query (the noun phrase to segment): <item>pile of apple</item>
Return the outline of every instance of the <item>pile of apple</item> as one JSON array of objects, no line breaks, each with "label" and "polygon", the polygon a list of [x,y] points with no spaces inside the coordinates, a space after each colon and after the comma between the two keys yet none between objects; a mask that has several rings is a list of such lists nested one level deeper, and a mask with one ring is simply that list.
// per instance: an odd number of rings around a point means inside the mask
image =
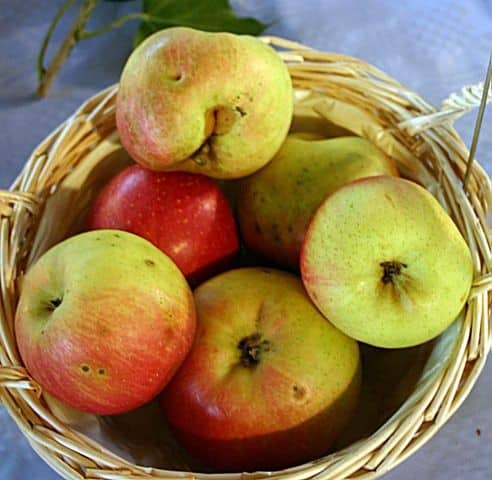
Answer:
[{"label": "pile of apple", "polygon": [[[114,176],[95,199],[87,219],[87,232],[68,238],[45,253],[26,274],[16,316],[16,341],[27,370],[46,391],[77,409],[104,415],[125,412],[158,397],[166,418],[182,445],[207,465],[222,471],[273,469],[294,465],[323,455],[346,426],[356,409],[362,374],[358,341],[386,349],[413,346],[436,337],[455,319],[466,302],[473,275],[472,255],[455,225],[432,195],[416,183],[400,178],[393,162],[368,141],[358,137],[320,138],[310,133],[288,135],[293,109],[292,84],[286,67],[274,50],[252,37],[175,28],[156,33],[132,53],[123,71],[117,99],[117,125],[123,145],[137,163]],[[239,254],[240,244],[257,258],[247,269]]]}]

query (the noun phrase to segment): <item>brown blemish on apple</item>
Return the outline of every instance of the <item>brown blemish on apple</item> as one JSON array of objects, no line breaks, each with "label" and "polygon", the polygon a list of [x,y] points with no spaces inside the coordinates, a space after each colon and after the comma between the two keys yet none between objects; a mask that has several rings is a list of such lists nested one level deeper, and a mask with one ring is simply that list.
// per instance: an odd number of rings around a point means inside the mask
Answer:
[{"label": "brown blemish on apple", "polygon": [[145,259],[145,263],[146,265],[151,267],[155,266],[155,262],[149,259]]},{"label": "brown blemish on apple", "polygon": [[306,393],[306,388],[300,385],[294,384],[292,388],[293,394],[294,399],[299,400],[301,400],[305,398],[307,391]]},{"label": "brown blemish on apple", "polygon": [[248,114],[247,113],[247,112],[239,106],[235,106],[234,108],[240,115],[242,117]]},{"label": "brown blemish on apple", "polygon": [[102,376],[106,374],[106,370],[103,368],[99,368],[97,372],[100,376]]},{"label": "brown blemish on apple", "polygon": [[82,364],[81,366],[80,364],[80,370],[81,368],[82,372],[86,373],[90,372],[90,366],[86,364]]}]

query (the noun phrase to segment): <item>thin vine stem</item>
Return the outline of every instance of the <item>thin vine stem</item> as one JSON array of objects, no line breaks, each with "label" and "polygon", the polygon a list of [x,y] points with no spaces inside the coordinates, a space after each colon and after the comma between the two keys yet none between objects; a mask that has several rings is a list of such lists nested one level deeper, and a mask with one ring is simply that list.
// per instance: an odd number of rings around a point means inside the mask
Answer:
[{"label": "thin vine stem", "polygon": [[[78,41],[78,37],[80,33],[84,28],[92,12],[99,0],[84,0],[75,20],[67,35],[60,46],[46,70],[42,67],[42,74],[38,83],[37,94],[43,97],[45,96],[54,80],[70,54],[71,51]],[[41,59],[41,63],[43,61],[44,53]],[[71,1],[67,1],[64,6]]]},{"label": "thin vine stem", "polygon": [[60,20],[67,10],[71,8],[74,4],[76,0],[66,0],[54,17],[44,38],[40,49],[37,58],[37,70],[38,80],[40,83],[46,71],[44,65],[44,59],[48,45],[50,41],[55,28]]},{"label": "thin vine stem", "polygon": [[[209,26],[206,21],[204,25],[192,15],[190,11],[182,12],[179,18],[169,19],[156,16],[143,12],[136,12],[123,16],[104,26],[95,30],[85,30],[86,25],[95,7],[102,0],[65,0],[54,17],[42,42],[37,58],[38,85],[37,90],[38,95],[45,96],[54,80],[66,61],[75,45],[82,40],[97,37],[122,25],[132,20],[139,20],[157,29],[168,27],[185,25],[200,30],[207,30]],[[78,13],[68,33],[64,39],[47,67],[44,67],[46,52],[51,41],[53,33],[60,20],[69,9],[74,6],[77,2],[81,5]],[[258,22],[254,25],[256,30],[266,27]],[[229,13],[229,5],[226,1],[226,13]],[[136,39],[140,40],[138,34]],[[177,4],[179,0],[174,0]]]}]

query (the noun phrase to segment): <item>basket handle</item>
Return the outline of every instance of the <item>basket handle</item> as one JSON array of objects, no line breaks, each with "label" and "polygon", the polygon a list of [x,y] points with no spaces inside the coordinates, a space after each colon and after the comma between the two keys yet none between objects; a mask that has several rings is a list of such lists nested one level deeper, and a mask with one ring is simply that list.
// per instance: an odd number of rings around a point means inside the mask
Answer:
[{"label": "basket handle", "polygon": [[486,106],[492,99],[492,54],[490,55],[485,81],[476,85],[462,87],[461,96],[454,93],[450,95],[447,99],[443,101],[441,111],[408,120],[399,124],[400,128],[408,128],[410,134],[415,134],[430,126],[434,126],[444,122],[452,122],[475,107],[479,105],[479,110],[475,124],[472,142],[468,156],[466,169],[463,181],[463,188],[466,192],[468,181],[471,171]]},{"label": "basket handle", "polygon": [[[477,84],[463,87],[460,94],[453,93],[446,99],[442,103],[441,110],[430,114],[412,118],[399,123],[398,127],[406,129],[412,135],[417,134],[431,127],[437,126],[443,123],[452,122],[459,118],[473,109],[479,107],[484,93],[484,81]],[[486,103],[492,103],[492,88],[489,84],[489,91]]]}]

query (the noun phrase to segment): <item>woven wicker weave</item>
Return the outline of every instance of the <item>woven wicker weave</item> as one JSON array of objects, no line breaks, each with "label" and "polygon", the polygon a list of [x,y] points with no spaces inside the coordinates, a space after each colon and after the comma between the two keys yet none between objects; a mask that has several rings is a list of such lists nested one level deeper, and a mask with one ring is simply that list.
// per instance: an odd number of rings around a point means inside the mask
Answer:
[{"label": "woven wicker weave", "polygon": [[[388,471],[429,440],[465,399],[483,367],[490,347],[491,329],[489,314],[491,306],[492,272],[491,240],[487,216],[492,197],[490,179],[479,165],[474,163],[465,193],[462,184],[468,151],[460,138],[449,122],[474,105],[473,95],[465,102],[448,102],[444,115],[398,82],[362,61],[342,55],[317,52],[302,45],[269,36],[263,40],[277,48],[289,67],[299,104],[298,108],[371,140],[394,159],[402,173],[426,186],[449,212],[469,245],[474,260],[475,278],[466,308],[462,315],[435,343],[422,375],[410,395],[394,415],[370,436],[319,460],[284,471],[267,474],[254,474],[254,478],[304,479],[313,477],[326,479],[373,479]],[[114,119],[116,86],[112,86],[90,99],[36,148],[10,190],[0,192],[0,400],[38,454],[65,479],[205,478],[204,474],[174,470],[162,470],[140,467],[122,459],[59,420],[45,401],[40,388],[24,370],[16,348],[13,332],[14,316],[23,273],[47,248],[77,228],[77,223],[97,187],[121,155]],[[241,478],[240,474],[229,474],[221,478]],[[220,478],[212,474],[206,478]]]}]

